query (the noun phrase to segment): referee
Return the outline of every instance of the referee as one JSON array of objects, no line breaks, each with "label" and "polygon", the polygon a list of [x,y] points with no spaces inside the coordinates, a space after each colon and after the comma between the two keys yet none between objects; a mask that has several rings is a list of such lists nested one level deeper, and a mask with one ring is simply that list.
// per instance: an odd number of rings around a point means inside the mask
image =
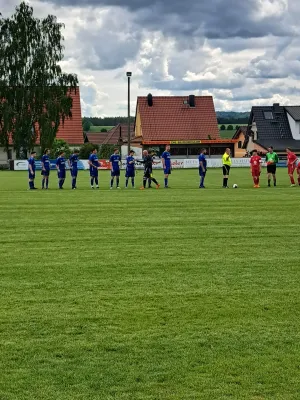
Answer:
[{"label": "referee", "polygon": [[223,172],[223,188],[228,188],[228,180],[232,163],[230,155],[231,154],[231,150],[228,148],[227,147],[223,156],[222,155],[222,160],[223,168],[222,166]]},{"label": "referee", "polygon": [[271,145],[268,149],[268,153],[266,155],[267,172],[268,178],[268,187],[272,186],[271,185],[271,177],[273,177],[273,183],[275,188],[276,186],[276,165],[279,161],[278,155],[275,153],[272,146]]},{"label": "referee", "polygon": [[141,160],[137,160],[137,162],[144,164],[143,186],[139,189],[144,190],[146,187],[147,180],[149,180],[155,183],[156,185],[156,189],[159,189],[160,185],[159,184],[153,176],[152,174],[152,170],[153,158],[148,152],[149,151],[145,150],[143,152],[143,159]]}]

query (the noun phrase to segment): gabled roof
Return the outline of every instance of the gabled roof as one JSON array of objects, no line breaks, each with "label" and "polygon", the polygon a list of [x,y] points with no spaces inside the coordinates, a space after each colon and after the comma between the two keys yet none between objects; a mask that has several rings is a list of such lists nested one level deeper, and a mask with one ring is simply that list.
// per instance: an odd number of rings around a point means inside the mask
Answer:
[{"label": "gabled roof", "polygon": [[300,121],[300,106],[285,106],[285,109],[291,116],[295,121]]},{"label": "gabled roof", "polygon": [[148,105],[147,97],[138,97],[137,102],[137,110],[140,114],[143,141],[197,140],[212,139],[220,139],[218,124],[212,96],[195,96],[195,107],[191,107],[187,104],[188,96],[176,96],[172,97],[160,96],[153,96],[153,107]]},{"label": "gabled roof", "polygon": [[243,126],[240,126],[236,131],[232,138],[233,139],[237,139],[242,132],[246,137],[247,131],[248,126],[246,125]]},{"label": "gabled roof", "polygon": [[[128,124],[118,124],[107,132],[103,133],[104,132],[86,132],[86,136],[88,140],[88,142],[95,144],[101,145],[104,144],[112,144],[117,145],[119,141],[120,135],[121,134],[121,137],[124,143],[125,142],[127,141],[128,133]],[[134,134],[133,124],[131,124],[130,126],[131,138],[132,136],[133,138]],[[120,131],[121,128],[121,132]]]}]

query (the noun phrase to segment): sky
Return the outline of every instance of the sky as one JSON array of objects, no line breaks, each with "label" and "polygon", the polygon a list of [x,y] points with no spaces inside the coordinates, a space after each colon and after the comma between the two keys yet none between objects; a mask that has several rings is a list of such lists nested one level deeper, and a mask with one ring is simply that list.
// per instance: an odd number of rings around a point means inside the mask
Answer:
[{"label": "sky", "polygon": [[[81,93],[82,115],[97,117],[127,115],[127,71],[132,71],[131,88],[131,115],[135,114],[136,96],[157,95],[213,95],[216,111],[250,111],[252,105],[269,105],[275,103],[286,105],[300,105],[300,9],[299,0],[216,0],[188,2],[181,0],[61,0],[28,0],[38,18],[51,14],[56,15],[59,21],[64,23],[65,55],[62,65],[63,71],[78,74]],[[0,0],[0,10],[5,17],[11,15],[19,1],[13,0]]]}]

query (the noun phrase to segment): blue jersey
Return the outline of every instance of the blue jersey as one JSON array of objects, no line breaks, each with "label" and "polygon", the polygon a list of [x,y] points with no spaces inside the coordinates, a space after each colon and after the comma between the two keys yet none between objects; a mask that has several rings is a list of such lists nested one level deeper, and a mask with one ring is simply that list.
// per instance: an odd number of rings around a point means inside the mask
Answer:
[{"label": "blue jersey", "polygon": [[30,172],[30,165],[31,167],[33,172],[35,172],[36,168],[35,164],[35,160],[34,157],[30,157],[28,160],[28,169]]},{"label": "blue jersey", "polygon": [[127,170],[134,170],[135,168],[135,161],[134,157],[130,156],[129,155],[126,159],[126,166]]},{"label": "blue jersey", "polygon": [[171,167],[171,154],[169,152],[165,151],[164,151],[162,155],[162,157],[165,161],[165,167],[166,169],[170,169]]},{"label": "blue jersey", "polygon": [[43,155],[41,161],[43,163],[44,167],[45,170],[48,171],[50,170],[50,164],[49,155]]},{"label": "blue jersey", "polygon": [[65,158],[63,157],[58,157],[56,161],[56,165],[60,171],[64,171],[66,169],[66,165]]},{"label": "blue jersey", "polygon": [[92,153],[89,158],[89,161],[94,165],[90,165],[90,171],[93,170],[97,169],[100,165],[99,163],[97,154],[94,154]]},{"label": "blue jersey", "polygon": [[113,154],[112,156],[111,154],[110,160],[112,167],[113,170],[119,170],[120,168],[119,163],[121,160],[121,156],[118,154]]},{"label": "blue jersey", "polygon": [[199,168],[201,168],[200,163],[201,161],[203,165],[203,167],[206,171],[207,166],[207,162],[206,159],[205,154],[200,154],[198,158],[199,160]]},{"label": "blue jersey", "polygon": [[70,163],[70,165],[71,169],[76,170],[78,169],[78,162],[79,158],[78,154],[72,154],[69,159]]}]

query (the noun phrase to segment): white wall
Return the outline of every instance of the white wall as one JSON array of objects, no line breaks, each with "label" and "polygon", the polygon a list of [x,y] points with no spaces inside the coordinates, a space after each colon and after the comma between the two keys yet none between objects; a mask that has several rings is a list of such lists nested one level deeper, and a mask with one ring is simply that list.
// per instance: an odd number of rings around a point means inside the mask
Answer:
[{"label": "white wall", "polygon": [[292,135],[295,140],[300,140],[300,122],[295,121],[291,116],[287,113],[289,124],[291,129]]}]

